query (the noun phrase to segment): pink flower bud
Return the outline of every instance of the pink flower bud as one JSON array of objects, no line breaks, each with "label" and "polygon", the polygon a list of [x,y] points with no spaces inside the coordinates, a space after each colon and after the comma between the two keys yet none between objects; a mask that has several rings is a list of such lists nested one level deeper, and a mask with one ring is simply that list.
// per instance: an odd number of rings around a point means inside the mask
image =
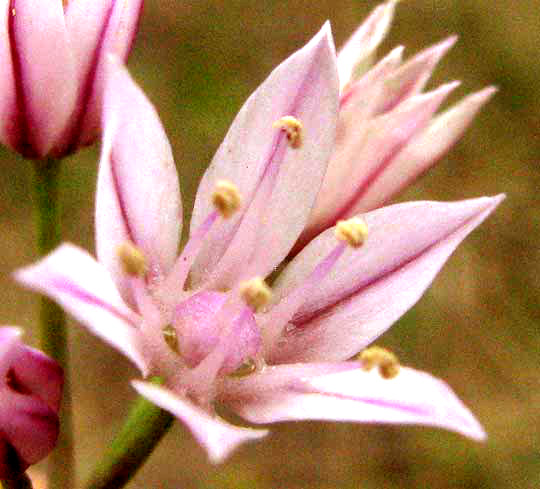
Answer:
[{"label": "pink flower bud", "polygon": [[42,353],[25,345],[20,341],[21,331],[12,327],[2,327],[0,331],[0,401],[0,479],[16,471],[24,471],[28,466],[41,460],[55,447],[59,430],[58,413],[62,394],[63,376],[61,367],[54,361]]},{"label": "pink flower bud", "polygon": [[106,53],[113,53],[123,60],[127,57],[135,35],[142,6],[142,0],[79,0],[68,2],[64,7],[62,0],[13,0],[4,3],[0,16],[0,61],[3,67],[0,78],[0,141],[28,158],[61,157],[74,151],[80,146],[92,143],[98,134],[104,76],[104,60]]}]

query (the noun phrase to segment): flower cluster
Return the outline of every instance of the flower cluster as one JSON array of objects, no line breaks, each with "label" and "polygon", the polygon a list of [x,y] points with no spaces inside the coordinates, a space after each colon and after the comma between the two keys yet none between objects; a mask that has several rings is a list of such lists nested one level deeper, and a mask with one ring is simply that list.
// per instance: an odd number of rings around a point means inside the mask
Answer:
[{"label": "flower cluster", "polygon": [[[244,104],[200,183],[193,211],[188,242],[177,258],[182,219],[179,183],[169,143],[155,110],[118,60],[107,59],[103,119],[104,130],[96,202],[97,260],[75,245],[65,244],[43,260],[16,273],[18,281],[55,299],[87,327],[133,361],[145,378],[160,377],[163,384],[137,380],[132,383],[138,392],[184,421],[215,462],[224,459],[239,443],[263,437],[268,430],[233,426],[216,413],[216,404],[221,402],[253,424],[302,419],[423,424],[444,427],[479,440],[485,436],[481,426],[445,383],[427,374],[401,365],[389,351],[366,348],[417,301],[458,244],[491,213],[503,197],[485,197],[451,203],[424,201],[381,207],[391,196],[421,173],[453,144],[494,89],[489,88],[469,96],[445,113],[432,117],[455,83],[425,93],[421,92],[435,65],[454,40],[447,40],[402,63],[400,47],[369,70],[368,61],[388,28],[395,2],[391,1],[377,8],[337,56],[328,23],[309,43],[278,66]],[[265,281],[283,262],[289,260],[270,288]]]}]

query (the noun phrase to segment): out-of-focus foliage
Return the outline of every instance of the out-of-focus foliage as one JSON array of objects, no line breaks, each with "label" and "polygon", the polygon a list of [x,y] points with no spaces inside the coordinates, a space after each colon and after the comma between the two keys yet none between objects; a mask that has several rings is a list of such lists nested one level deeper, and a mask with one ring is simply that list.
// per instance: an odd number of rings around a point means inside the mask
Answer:
[{"label": "out-of-focus foliage", "polygon": [[[213,467],[185,429],[177,424],[132,483],[133,488],[327,489],[388,488],[537,488],[540,484],[540,352],[540,248],[539,244],[540,122],[540,12],[530,0],[500,1],[476,0],[407,0],[398,6],[395,24],[380,53],[399,43],[406,45],[408,55],[454,32],[461,38],[437,70],[430,86],[454,78],[464,83],[451,100],[491,83],[500,89],[456,148],[402,198],[451,200],[506,191],[508,198],[492,217],[460,247],[421,302],[378,343],[393,349],[403,362],[445,378],[479,417],[490,437],[483,446],[447,432],[425,428],[303,423],[274,426],[268,440],[241,448],[224,466]],[[188,212],[200,177],[243,101],[275,65],[310,38],[327,18],[331,19],[336,42],[340,45],[377,2],[348,0],[330,1],[196,1],[148,2],[129,68],[157,107],[173,146]],[[70,329],[80,475],[84,475],[117,428],[128,408],[127,400],[136,397],[126,381],[138,375],[125,360],[76,325]],[[0,193],[1,267],[1,322],[32,326],[36,317],[37,299],[14,285],[8,275],[16,267],[34,260],[30,164],[3,150]],[[66,238],[92,250],[93,246],[93,208],[97,155],[97,147],[71,158],[64,169],[63,206]]]}]

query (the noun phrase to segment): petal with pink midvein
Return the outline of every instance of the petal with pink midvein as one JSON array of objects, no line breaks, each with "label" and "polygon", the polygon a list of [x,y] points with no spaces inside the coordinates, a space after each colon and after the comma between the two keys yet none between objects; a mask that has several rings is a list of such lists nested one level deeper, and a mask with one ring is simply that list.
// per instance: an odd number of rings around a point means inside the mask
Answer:
[{"label": "petal with pink midvein", "polygon": [[372,62],[372,58],[377,48],[384,38],[391,24],[397,0],[391,0],[376,7],[367,18],[356,30],[338,52],[338,66],[340,81],[340,89],[343,90],[346,85],[354,81],[362,72],[367,70]]},{"label": "petal with pink midvein", "polygon": [[2,4],[0,12],[0,65],[2,69],[0,73],[0,92],[2,95],[0,98],[0,143],[16,149],[19,129],[16,118],[17,111],[16,104],[15,82],[14,77],[10,46],[8,17],[12,14],[9,3],[5,0]]},{"label": "petal with pink midvein", "polygon": [[[192,233],[212,211],[211,196],[217,180],[226,179],[236,184],[243,198],[242,210],[231,219],[214,225],[194,267],[191,277],[194,285],[211,278],[219,286],[229,286],[248,269],[264,276],[285,257],[304,225],[322,181],[334,141],[338,106],[338,81],[334,48],[329,26],[327,23],[308,44],[277,67],[247,101],[240,111],[201,182],[197,195],[191,226]],[[287,115],[296,117],[303,125],[303,144],[295,149],[288,144],[284,132],[272,126],[275,121]]]},{"label": "petal with pink midvein", "polygon": [[367,124],[350,119],[343,129],[343,133],[337,143],[321,188],[307,226],[300,240],[305,241],[349,213],[350,209],[355,207],[356,203],[391,162],[412,137],[425,127],[439,106],[453,89],[457,86],[457,82],[446,84],[431,92],[411,98],[391,112],[374,119]]},{"label": "petal with pink midvein", "polygon": [[[294,327],[286,328],[287,334],[274,345],[270,357],[271,363],[287,363],[301,361],[329,361],[346,359],[363,349],[415,304],[458,244],[491,213],[504,197],[500,195],[492,198],[487,197],[452,203],[428,202],[414,202],[396,205],[376,210],[363,216],[368,226],[369,234],[363,248],[348,250],[292,320]],[[284,271],[275,288],[276,300],[286,300],[287,293],[302,283],[316,264],[336,244],[333,229],[329,229],[307,246]]]},{"label": "petal with pink midvein", "polygon": [[170,145],[154,108],[131,78],[126,70],[117,60],[109,57],[109,80],[105,94],[104,113],[104,138],[99,170],[96,203],[96,245],[98,258],[111,273],[124,298],[131,301],[131,292],[117,254],[118,246],[127,241],[131,242],[142,251],[147,261],[150,280],[162,278],[174,264],[181,230],[181,204],[179,183]]},{"label": "petal with pink midvein", "polygon": [[411,141],[405,146],[382,173],[377,177],[347,214],[352,215],[362,212],[366,212],[381,206],[388,202],[398,193],[431,167],[459,140],[482,106],[492,97],[496,90],[493,86],[484,89],[469,95],[446,111],[436,116],[422,132],[413,137]]},{"label": "petal with pink midvein", "polygon": [[241,427],[231,425],[218,417],[213,416],[196,406],[186,399],[179,396],[168,389],[147,382],[133,381],[132,384],[139,393],[163,409],[168,411],[185,423],[199,443],[205,448],[212,463],[217,463],[221,462],[242,443],[262,438],[267,435],[268,431]]},{"label": "petal with pink midvein", "polygon": [[55,0],[11,0],[9,20],[8,21],[17,95],[17,107],[20,117],[24,118],[24,130],[25,144],[31,148],[32,156],[44,156],[58,143],[73,109],[76,96],[77,88],[73,55],[70,49],[68,33],[66,29],[62,2]]},{"label": "petal with pink midvein", "polygon": [[234,410],[249,421],[255,423],[269,423],[282,421],[313,420],[350,421],[354,422],[412,424],[435,426],[452,430],[477,440],[485,440],[485,434],[480,424],[446,384],[426,373],[403,367],[395,378],[387,379],[380,376],[376,369],[370,372],[363,371],[356,362],[349,362],[359,368],[321,376],[305,376],[280,389],[262,390],[255,389],[251,396],[239,397],[229,403]]},{"label": "petal with pink midvein", "polygon": [[93,333],[125,355],[146,375],[148,371],[148,365],[143,354],[142,338],[138,329],[139,318],[124,303],[106,269],[85,251],[70,244],[64,244],[41,261],[15,272],[15,278],[25,286],[44,294],[55,300],[82,323]]},{"label": "petal with pink midvein", "polygon": [[133,42],[142,9],[142,0],[109,0],[105,1],[85,0],[76,0],[68,3],[66,10],[66,23],[76,64],[76,74],[79,87],[77,113],[77,120],[72,121],[76,126],[77,144],[89,144],[96,135],[100,122],[102,97],[105,84],[106,66],[106,54],[115,54],[122,62],[126,59]]},{"label": "petal with pink midvein", "polygon": [[395,72],[388,76],[386,80],[376,113],[381,114],[393,109],[400,103],[410,97],[419,94],[423,89],[430,78],[434,70],[438,63],[447,51],[456,43],[457,36],[450,36],[450,37],[422,51],[400,66]]}]

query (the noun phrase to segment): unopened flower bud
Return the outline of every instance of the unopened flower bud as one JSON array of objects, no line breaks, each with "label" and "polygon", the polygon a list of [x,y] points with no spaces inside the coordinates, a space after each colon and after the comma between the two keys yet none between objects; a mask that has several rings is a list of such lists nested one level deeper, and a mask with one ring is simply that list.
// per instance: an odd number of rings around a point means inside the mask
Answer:
[{"label": "unopened flower bud", "polygon": [[14,476],[25,471],[28,466],[42,460],[55,446],[59,431],[58,410],[59,412],[63,383],[63,375],[61,367],[54,361],[39,351],[24,345],[20,340],[20,330],[12,327],[1,327],[0,332],[0,408],[3,420],[0,424],[0,479]]}]

